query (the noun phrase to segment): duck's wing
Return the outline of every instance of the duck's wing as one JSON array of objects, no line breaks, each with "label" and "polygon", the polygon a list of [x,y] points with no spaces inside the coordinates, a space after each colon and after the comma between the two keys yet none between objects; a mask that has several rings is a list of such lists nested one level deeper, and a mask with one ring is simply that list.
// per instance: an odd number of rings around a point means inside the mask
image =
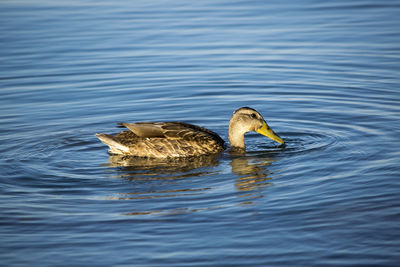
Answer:
[{"label": "duck's wing", "polygon": [[223,146],[224,142],[223,140],[219,135],[212,131],[205,128],[194,125],[188,123],[180,122],[158,122],[154,123],[150,122],[143,122],[139,123],[121,123],[119,124],[129,129],[136,135],[143,138],[154,138],[179,139],[183,140],[206,139],[212,139],[219,143]]},{"label": "duck's wing", "polygon": [[152,138],[157,137],[161,138],[165,137],[164,132],[162,128],[163,123],[149,123],[145,122],[143,123],[119,123],[119,125],[126,127],[136,135],[140,137],[147,138]]}]

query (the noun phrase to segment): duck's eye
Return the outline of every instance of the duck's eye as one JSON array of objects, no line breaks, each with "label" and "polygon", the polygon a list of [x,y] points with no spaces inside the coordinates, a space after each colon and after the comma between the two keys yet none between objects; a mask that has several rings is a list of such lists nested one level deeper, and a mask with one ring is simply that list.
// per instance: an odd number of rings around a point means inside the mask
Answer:
[{"label": "duck's eye", "polygon": [[253,113],[252,112],[251,117],[255,119],[257,117],[255,113]]}]

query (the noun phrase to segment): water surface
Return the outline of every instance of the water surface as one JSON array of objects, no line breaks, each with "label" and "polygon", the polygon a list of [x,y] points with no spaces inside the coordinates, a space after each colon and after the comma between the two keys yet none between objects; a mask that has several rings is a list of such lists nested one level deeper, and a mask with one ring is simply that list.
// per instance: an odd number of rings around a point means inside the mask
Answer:
[{"label": "water surface", "polygon": [[[196,2],[164,1],[43,1],[3,1],[0,5],[0,137],[1,169],[0,192],[0,261],[7,266],[34,264],[44,266],[64,265],[209,266],[227,265],[248,266],[284,265],[399,265],[400,253],[400,122],[400,3],[396,1],[337,1],[330,3],[315,1],[200,1]],[[288,143],[284,149],[263,136],[251,133],[246,135],[247,153],[243,155],[222,154],[217,157],[193,161],[151,164],[110,157],[105,146],[93,135],[97,132],[117,133],[116,122],[179,120],[204,126],[218,133],[226,140],[228,121],[233,111],[242,106],[250,106],[261,112],[270,126]]]}]

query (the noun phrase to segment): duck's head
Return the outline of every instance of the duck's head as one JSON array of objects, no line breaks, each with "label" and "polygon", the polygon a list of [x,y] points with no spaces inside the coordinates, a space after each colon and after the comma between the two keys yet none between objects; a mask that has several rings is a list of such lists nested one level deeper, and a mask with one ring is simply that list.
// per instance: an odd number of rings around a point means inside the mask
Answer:
[{"label": "duck's head", "polygon": [[244,134],[250,131],[254,131],[268,137],[273,140],[282,144],[284,143],[283,139],[276,134],[268,125],[260,113],[253,109],[248,107],[243,107],[236,110],[233,114],[230,120],[229,125],[229,140],[231,147],[245,148],[244,139]]}]

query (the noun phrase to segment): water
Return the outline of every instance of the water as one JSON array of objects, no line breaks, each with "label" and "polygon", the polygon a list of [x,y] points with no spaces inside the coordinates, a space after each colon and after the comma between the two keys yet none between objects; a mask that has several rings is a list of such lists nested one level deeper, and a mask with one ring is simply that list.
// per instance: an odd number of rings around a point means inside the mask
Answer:
[{"label": "water", "polygon": [[[56,265],[211,266],[225,265],[250,266],[287,265],[398,265],[400,261],[400,93],[400,3],[396,1],[337,1],[330,3],[318,1],[121,1],[1,1],[0,6],[0,95],[0,168],[2,176],[0,183],[0,262],[6,266],[27,265],[52,266]],[[116,159],[107,154],[107,148],[93,135],[97,132],[117,133],[116,122],[180,120],[210,128],[226,140],[228,120],[235,108],[248,105],[260,111],[274,130],[287,141],[287,147],[283,149],[261,135],[247,134],[246,141],[248,152],[242,156],[225,153],[208,161],[147,165]]]}]

